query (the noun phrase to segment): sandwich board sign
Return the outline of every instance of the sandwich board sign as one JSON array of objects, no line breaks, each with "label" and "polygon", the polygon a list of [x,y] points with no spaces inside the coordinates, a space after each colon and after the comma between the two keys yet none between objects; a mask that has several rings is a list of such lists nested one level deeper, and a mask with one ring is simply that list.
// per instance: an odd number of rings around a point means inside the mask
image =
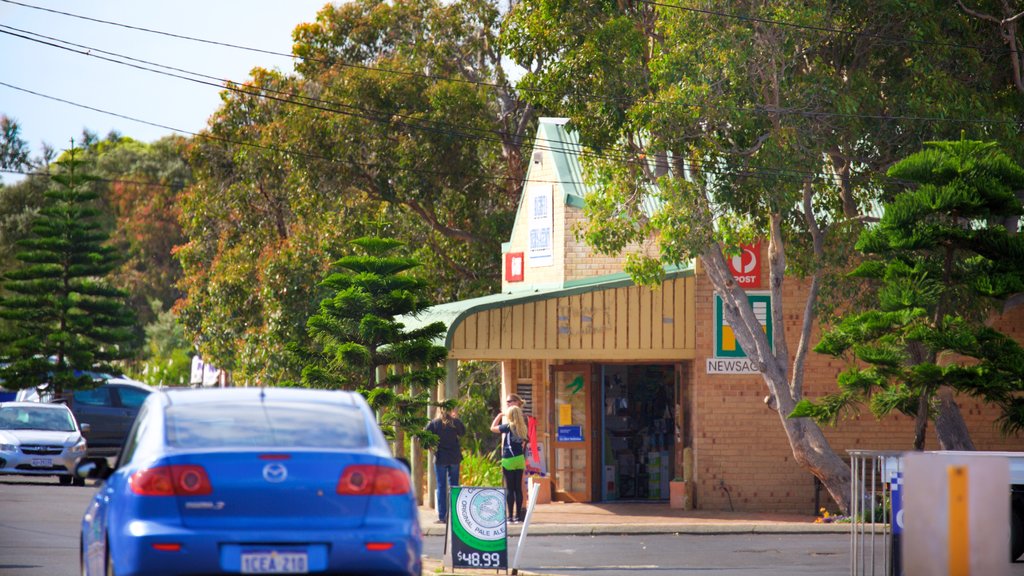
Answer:
[{"label": "sandwich board sign", "polygon": [[485,487],[451,486],[449,493],[450,502],[445,542],[444,564],[454,569],[461,568],[508,569],[508,559],[505,492],[503,488]]}]

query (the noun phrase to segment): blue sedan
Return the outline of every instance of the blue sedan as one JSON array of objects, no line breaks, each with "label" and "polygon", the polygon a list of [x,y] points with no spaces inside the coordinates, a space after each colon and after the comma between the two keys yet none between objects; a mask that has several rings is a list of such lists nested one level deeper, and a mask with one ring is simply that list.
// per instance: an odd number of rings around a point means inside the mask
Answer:
[{"label": "blue sedan", "polygon": [[[365,399],[352,392],[278,388],[160,390],[151,394],[142,407],[113,470],[101,484],[86,511],[82,523],[81,559],[83,575],[296,574],[421,574],[422,539],[416,502],[406,467],[393,457]],[[84,464],[79,473],[87,473],[91,464]]]}]

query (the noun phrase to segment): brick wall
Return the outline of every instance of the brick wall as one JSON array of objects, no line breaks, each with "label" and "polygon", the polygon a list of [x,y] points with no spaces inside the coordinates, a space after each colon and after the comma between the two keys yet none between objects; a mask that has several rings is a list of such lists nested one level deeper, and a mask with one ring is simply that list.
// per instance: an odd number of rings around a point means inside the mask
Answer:
[{"label": "brick wall", "polygon": [[[766,406],[767,387],[760,375],[710,375],[706,373],[705,359],[713,354],[713,291],[707,277],[699,274],[697,278],[696,301],[697,359],[688,367],[691,395],[692,443],[694,449],[695,503],[699,508],[711,510],[772,511],[809,514],[815,512],[815,485],[813,477],[795,462],[778,413]],[[833,450],[845,459],[849,449],[884,450],[908,450],[913,443],[913,419],[899,414],[879,421],[864,406],[859,414],[843,421],[836,428],[824,427],[825,434]],[[981,450],[1024,450],[1024,437],[1002,437],[993,423],[999,411],[972,398],[964,397],[958,401],[977,448]],[[812,399],[836,390],[835,377],[844,366],[843,361],[812,352],[808,356],[804,385],[805,397]],[[784,291],[785,329],[791,354],[796,352],[805,292],[804,286],[788,278]],[[1021,340],[1024,336],[1024,306],[1020,306],[994,324]],[[930,426],[926,449],[938,449],[934,431]],[[826,491],[821,489],[821,505],[836,509]],[[813,342],[819,340],[815,331]]]},{"label": "brick wall", "polygon": [[624,265],[626,261],[626,254],[638,251],[640,247],[634,246],[618,256],[610,256],[595,254],[582,239],[577,239],[576,230],[580,225],[586,221],[582,209],[566,205],[565,214],[565,241],[564,245],[565,261],[565,277],[567,281],[619,273],[623,272]]}]

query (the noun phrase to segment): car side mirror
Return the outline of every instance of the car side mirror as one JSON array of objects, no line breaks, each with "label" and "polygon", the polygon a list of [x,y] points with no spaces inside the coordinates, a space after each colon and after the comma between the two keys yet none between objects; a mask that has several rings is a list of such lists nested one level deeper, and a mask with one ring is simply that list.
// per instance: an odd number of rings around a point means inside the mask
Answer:
[{"label": "car side mirror", "polygon": [[79,427],[82,434],[90,433],[91,429],[91,425],[88,423],[80,423]]}]

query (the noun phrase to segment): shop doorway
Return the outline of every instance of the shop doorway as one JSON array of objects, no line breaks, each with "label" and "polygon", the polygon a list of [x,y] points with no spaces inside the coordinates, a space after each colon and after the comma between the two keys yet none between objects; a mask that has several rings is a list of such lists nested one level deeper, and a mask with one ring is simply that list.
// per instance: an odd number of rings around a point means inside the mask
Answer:
[{"label": "shop doorway", "polygon": [[674,419],[678,403],[675,392],[675,370],[674,365],[604,365],[600,367],[601,417],[601,497],[603,501],[626,500],[668,500],[675,448]]},{"label": "shop doorway", "polygon": [[552,444],[553,452],[552,486],[554,499],[561,501],[588,502],[592,500],[592,478],[591,471],[592,431],[591,384],[591,365],[559,365],[552,368],[552,402],[555,427]]}]

